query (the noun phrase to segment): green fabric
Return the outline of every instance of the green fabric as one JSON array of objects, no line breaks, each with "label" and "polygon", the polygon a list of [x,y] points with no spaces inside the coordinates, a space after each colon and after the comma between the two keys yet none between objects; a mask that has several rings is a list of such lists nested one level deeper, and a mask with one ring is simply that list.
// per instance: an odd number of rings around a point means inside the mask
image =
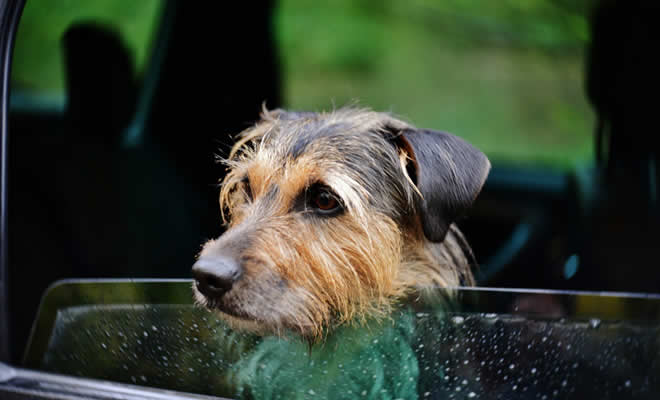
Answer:
[{"label": "green fabric", "polygon": [[412,346],[415,328],[412,312],[401,312],[399,316],[379,322],[375,321],[359,326],[349,325],[340,327],[328,337],[324,343],[311,348],[305,343],[296,339],[267,338],[255,348],[253,354],[239,362],[235,369],[241,397],[260,399],[307,399],[311,398],[328,399],[418,399],[417,384],[419,377],[418,362]]}]

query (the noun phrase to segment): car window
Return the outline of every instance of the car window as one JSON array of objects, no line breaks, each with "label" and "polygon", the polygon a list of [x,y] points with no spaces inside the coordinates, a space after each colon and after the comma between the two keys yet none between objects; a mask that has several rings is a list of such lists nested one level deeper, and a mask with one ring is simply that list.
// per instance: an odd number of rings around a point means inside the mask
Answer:
[{"label": "car window", "polygon": [[571,293],[469,289],[442,292],[441,302],[424,303],[417,299],[403,305],[389,317],[341,327],[315,345],[295,337],[261,337],[235,331],[214,314],[193,305],[185,297],[191,282],[115,282],[64,283],[50,292],[43,304],[40,319],[53,318],[50,324],[39,326],[37,342],[45,338],[43,352],[34,351],[40,344],[33,341],[27,360],[31,366],[53,372],[232,398],[281,399],[304,398],[452,398],[509,399],[592,398],[596,392],[600,398],[651,398],[660,392],[660,363],[658,359],[660,324],[660,297],[637,295],[602,295]]},{"label": "car window", "polygon": [[380,110],[388,110],[423,127],[449,131],[469,140],[498,162],[539,165],[562,168],[593,159],[593,114],[585,98],[583,80],[583,50],[589,39],[587,19],[591,1],[426,1],[322,1],[311,4],[302,0],[282,0],[279,4],[276,16],[276,30],[283,68],[285,103],[293,109],[328,109],[356,101]]},{"label": "car window", "polygon": [[[12,92],[12,104],[20,106],[27,100],[36,106],[62,107],[65,95],[65,65],[63,36],[73,26],[86,24],[95,26],[109,35],[116,35],[120,42],[127,50],[137,76],[143,73],[148,62],[151,47],[163,6],[164,0],[144,0],[136,2],[128,0],[97,0],[93,1],[77,0],[58,1],[28,0],[25,6],[18,29],[15,45],[11,80]],[[95,33],[87,32],[80,34],[90,41],[88,49],[82,49],[90,58],[99,56],[94,52],[89,50],[94,48]],[[98,42],[99,50],[103,44]]]}]

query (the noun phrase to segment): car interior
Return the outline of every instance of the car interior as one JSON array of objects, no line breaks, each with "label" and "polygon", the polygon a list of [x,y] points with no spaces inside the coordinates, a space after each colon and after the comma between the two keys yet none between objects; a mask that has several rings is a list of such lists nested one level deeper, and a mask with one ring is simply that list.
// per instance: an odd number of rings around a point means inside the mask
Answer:
[{"label": "car interior", "polygon": [[[0,361],[18,367],[39,368],[24,362],[29,340],[45,292],[56,282],[67,279],[190,279],[190,269],[203,242],[224,232],[218,204],[219,182],[226,171],[218,159],[226,156],[237,134],[258,120],[262,108],[335,107],[358,99],[358,105],[371,106],[361,98],[360,86],[332,81],[308,88],[295,74],[306,62],[301,48],[285,43],[313,42],[315,33],[289,32],[281,24],[306,14],[297,2],[268,0],[233,4],[154,0],[137,6],[129,1],[116,1],[117,15],[131,15],[133,7],[151,7],[147,38],[140,51],[111,20],[91,14],[64,21],[52,43],[58,58],[59,96],[50,96],[20,74],[21,68],[28,69],[27,54],[40,39],[27,28],[54,16],[40,8],[40,0],[4,2],[16,19],[15,36],[9,16],[1,21],[11,72],[4,114],[3,179],[3,230],[0,302],[4,304],[0,341],[6,351]],[[574,89],[590,114],[587,125],[548,126],[562,131],[569,139],[586,143],[579,162],[538,162],[508,158],[484,148],[493,165],[486,184],[470,211],[457,222],[475,252],[477,286],[485,288],[623,293],[650,301],[606,314],[625,318],[624,309],[642,307],[652,334],[639,351],[654,355],[644,361],[649,368],[637,371],[642,377],[659,368],[657,295],[660,291],[660,266],[655,252],[660,238],[659,147],[656,140],[660,61],[658,50],[660,5],[649,1],[584,0],[579,2],[548,0],[535,2],[550,10],[568,10],[581,17],[583,40],[570,49],[576,60]],[[354,3],[365,26],[387,33],[388,25],[377,25],[385,12],[368,0]],[[419,0],[408,9],[390,5],[391,18],[411,18],[412,13],[445,15],[442,6]],[[367,82],[370,64],[361,64],[361,55],[346,50],[347,63]],[[488,132],[494,114],[470,114],[473,129]],[[441,74],[427,78],[438,82],[437,95],[456,84]],[[630,398],[653,398],[660,386],[655,382]],[[440,20],[429,19],[429,33],[448,35]],[[345,89],[347,97],[318,99],[325,84],[333,94]],[[399,57],[384,47],[363,57]],[[533,143],[532,147],[553,147],[553,136]],[[444,109],[434,109],[428,113],[452,115],[451,103]],[[332,47],[330,38],[322,39],[319,54]],[[144,384],[132,374],[122,384]],[[167,393],[153,393],[143,398],[169,398]],[[546,92],[536,90],[526,96],[543,98]],[[554,110],[536,110],[539,120]],[[304,102],[294,93],[307,93],[311,100]],[[565,115],[579,114],[584,109],[569,109]],[[547,297],[535,295],[539,308]],[[543,59],[562,58],[551,51]],[[198,391],[190,399],[214,393]],[[113,1],[99,0],[109,10]],[[336,73],[319,68],[318,75]],[[166,389],[187,391],[186,385]],[[536,53],[525,50],[520,59]],[[498,142],[491,135],[483,143]],[[411,103],[410,108],[430,106]],[[511,93],[495,93],[505,99]]]}]

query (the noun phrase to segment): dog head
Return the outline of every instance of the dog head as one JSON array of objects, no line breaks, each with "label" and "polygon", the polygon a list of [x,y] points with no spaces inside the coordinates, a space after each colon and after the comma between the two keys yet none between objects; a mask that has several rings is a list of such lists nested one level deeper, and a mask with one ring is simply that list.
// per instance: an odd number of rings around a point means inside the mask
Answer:
[{"label": "dog head", "polygon": [[[193,269],[196,300],[205,306],[218,310],[231,322],[245,329],[277,333],[295,331],[306,337],[319,337],[329,325],[388,312],[392,302],[412,291],[415,279],[406,274],[405,268],[424,269],[427,245],[443,242],[452,222],[471,205],[485,181],[490,164],[482,153],[461,139],[450,134],[417,129],[386,114],[354,109],[343,109],[329,113],[296,113],[280,111],[265,112],[261,122],[244,132],[227,159],[228,173],[222,184],[219,203],[229,229],[220,237],[205,244]],[[445,286],[457,286],[461,275],[469,275],[469,266],[448,264],[434,271],[433,283]]]}]

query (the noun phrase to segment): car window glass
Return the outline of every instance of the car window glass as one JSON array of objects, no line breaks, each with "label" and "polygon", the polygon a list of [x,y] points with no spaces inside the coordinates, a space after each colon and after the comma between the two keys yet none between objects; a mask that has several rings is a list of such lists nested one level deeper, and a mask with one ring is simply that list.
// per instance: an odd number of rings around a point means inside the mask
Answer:
[{"label": "car window glass", "polygon": [[629,298],[571,294],[468,290],[464,289],[446,301],[425,305],[415,301],[403,306],[388,318],[359,325],[341,327],[320,343],[312,345],[298,338],[260,337],[234,331],[215,315],[190,304],[107,304],[69,306],[58,309],[46,350],[37,367],[47,371],[197,393],[241,398],[248,395],[256,399],[285,398],[453,398],[510,399],[591,398],[596,391],[600,398],[649,398],[660,392],[659,321],[660,299]]},{"label": "car window glass", "polygon": [[282,0],[276,14],[276,32],[281,52],[285,102],[289,108],[323,110],[353,102],[381,110],[388,110],[423,127],[449,131],[465,138],[482,149],[495,161],[560,167],[566,167],[592,159],[593,114],[585,98],[583,80],[583,50],[589,39],[588,17],[591,1],[426,1],[322,1],[311,4],[302,0]]},{"label": "car window glass", "polygon": [[[25,6],[18,29],[15,45],[11,80],[13,100],[19,103],[23,100],[39,104],[49,103],[61,107],[65,96],[65,66],[63,35],[74,26],[84,24],[94,26],[110,35],[116,35],[121,43],[126,49],[133,64],[136,75],[140,76],[145,70],[161,12],[164,4],[164,0],[142,0],[137,2],[128,0],[97,0],[93,1],[77,0],[56,1],[28,0]],[[90,41],[86,52],[88,57],[95,57],[94,46],[95,32],[82,39]],[[97,48],[101,52],[103,44],[99,43]]]}]

